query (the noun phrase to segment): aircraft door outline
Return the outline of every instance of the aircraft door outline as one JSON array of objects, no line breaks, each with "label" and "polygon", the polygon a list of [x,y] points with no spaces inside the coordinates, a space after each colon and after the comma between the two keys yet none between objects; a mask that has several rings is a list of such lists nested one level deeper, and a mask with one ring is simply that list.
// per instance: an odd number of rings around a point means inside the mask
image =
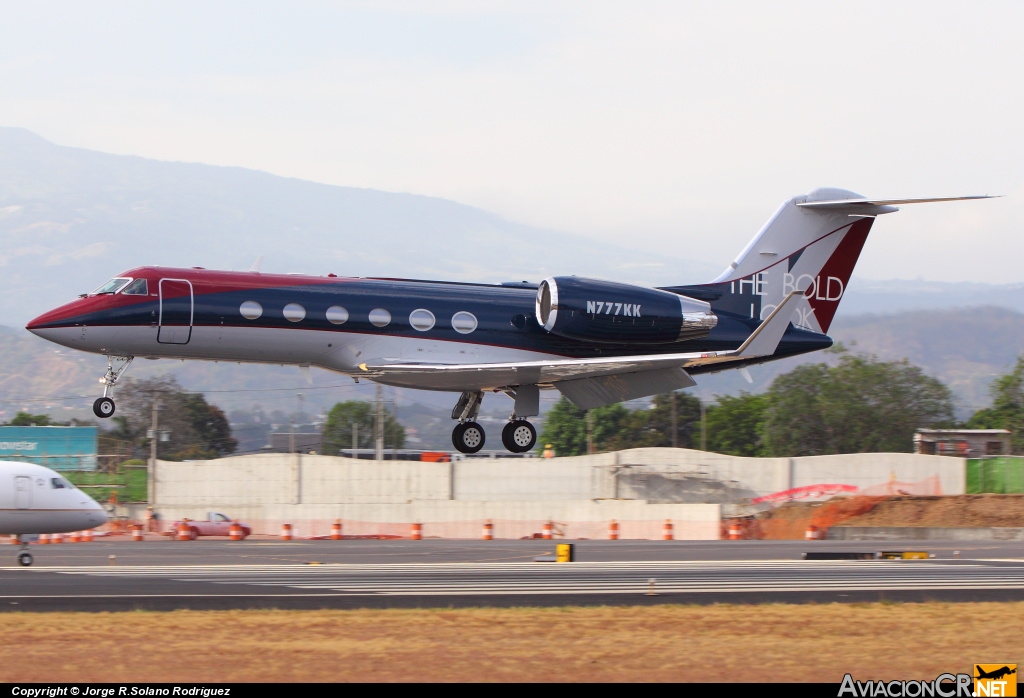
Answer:
[{"label": "aircraft door outline", "polygon": [[[159,297],[160,305],[157,340],[158,343],[183,345],[189,343],[194,319],[194,294],[191,282],[185,279],[164,278],[159,281]],[[165,283],[167,292],[171,292],[177,286],[176,290],[180,291],[187,286],[188,294],[171,297],[165,297]]]},{"label": "aircraft door outline", "polygon": [[30,509],[32,502],[32,478],[28,476],[15,476],[15,509]]}]

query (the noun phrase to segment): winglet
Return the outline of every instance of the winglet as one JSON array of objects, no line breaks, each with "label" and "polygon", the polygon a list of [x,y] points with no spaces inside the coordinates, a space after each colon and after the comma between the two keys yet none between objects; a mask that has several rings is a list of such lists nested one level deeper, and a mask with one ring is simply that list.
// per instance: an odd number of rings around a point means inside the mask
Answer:
[{"label": "winglet", "polygon": [[765,320],[761,323],[731,356],[735,358],[750,358],[768,356],[774,353],[790,324],[791,314],[782,312],[788,308],[795,298],[803,295],[803,291],[794,290],[784,298]]},{"label": "winglet", "polygon": [[262,265],[264,259],[263,255],[259,255],[248,271],[250,272],[254,272],[258,273]]}]

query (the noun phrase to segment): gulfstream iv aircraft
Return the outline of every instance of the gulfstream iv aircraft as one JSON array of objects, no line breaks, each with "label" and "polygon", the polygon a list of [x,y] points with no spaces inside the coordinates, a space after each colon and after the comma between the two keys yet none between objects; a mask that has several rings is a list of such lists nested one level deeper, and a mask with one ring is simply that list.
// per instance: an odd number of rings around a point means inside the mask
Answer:
[{"label": "gulfstream iv aircraft", "polygon": [[108,418],[115,410],[111,392],[133,357],[217,360],[315,366],[388,385],[461,393],[451,417],[458,422],[451,437],[457,450],[471,454],[484,446],[485,430],[475,421],[485,392],[505,393],[515,401],[501,440],[509,451],[524,452],[535,446],[536,431],[526,418],[539,415],[539,390],[554,388],[583,410],[692,386],[696,375],[747,366],[830,347],[833,341],[826,335],[875,216],[898,210],[895,204],[954,199],[873,200],[840,189],[820,189],[786,201],[726,270],[711,283],[655,289],[573,276],[555,276],[537,283],[515,282],[493,285],[398,279],[284,275],[140,266],[120,274],[95,290],[28,323],[27,330],[69,348],[108,355],[103,395],[93,403],[96,415]]},{"label": "gulfstream iv aircraft", "polygon": [[21,548],[17,559],[22,566],[31,566],[33,559],[28,550],[28,541],[40,534],[61,533],[91,529],[107,522],[107,515],[96,501],[51,469],[32,463],[0,461],[0,535],[17,535]]}]

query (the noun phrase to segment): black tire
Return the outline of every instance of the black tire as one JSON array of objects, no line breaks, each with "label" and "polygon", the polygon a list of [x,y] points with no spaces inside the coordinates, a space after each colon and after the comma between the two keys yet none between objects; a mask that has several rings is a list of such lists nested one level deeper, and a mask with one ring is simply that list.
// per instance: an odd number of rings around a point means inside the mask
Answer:
[{"label": "black tire", "polygon": [[524,420],[516,420],[506,424],[502,432],[502,440],[503,444],[507,450],[513,453],[523,453],[529,451],[535,446],[537,439],[536,431],[532,424]]},{"label": "black tire", "polygon": [[101,397],[94,401],[93,406],[94,413],[97,417],[105,419],[111,417],[115,411],[115,403],[110,397]]},{"label": "black tire", "polygon": [[479,452],[485,443],[486,437],[484,430],[477,422],[465,422],[456,426],[452,434],[452,439],[453,445],[460,453],[471,454]]},{"label": "black tire", "polygon": [[190,534],[190,540],[197,540],[199,536],[199,532],[197,528],[191,526],[189,530]]},{"label": "black tire", "polygon": [[30,553],[26,552],[20,552],[17,557],[19,564],[26,567],[32,565],[33,561],[33,557]]}]

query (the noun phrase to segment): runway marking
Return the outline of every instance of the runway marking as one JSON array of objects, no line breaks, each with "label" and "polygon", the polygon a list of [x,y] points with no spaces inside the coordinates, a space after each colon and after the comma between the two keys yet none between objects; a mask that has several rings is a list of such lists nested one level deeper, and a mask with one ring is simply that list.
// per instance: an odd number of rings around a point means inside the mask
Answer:
[{"label": "runway marking", "polygon": [[[686,561],[553,563],[493,562],[290,565],[281,564],[184,566],[180,565],[27,568],[9,573],[77,575],[262,587],[269,589],[266,594],[159,594],[152,597],[298,596],[316,589],[312,596],[417,596],[646,594],[653,578],[656,594],[942,590],[1024,590],[1024,564],[987,565],[976,561],[827,561],[775,560],[771,561]],[[45,598],[108,598],[105,594],[75,596],[51,596]],[[272,588],[296,589],[295,593],[273,593]]]}]

